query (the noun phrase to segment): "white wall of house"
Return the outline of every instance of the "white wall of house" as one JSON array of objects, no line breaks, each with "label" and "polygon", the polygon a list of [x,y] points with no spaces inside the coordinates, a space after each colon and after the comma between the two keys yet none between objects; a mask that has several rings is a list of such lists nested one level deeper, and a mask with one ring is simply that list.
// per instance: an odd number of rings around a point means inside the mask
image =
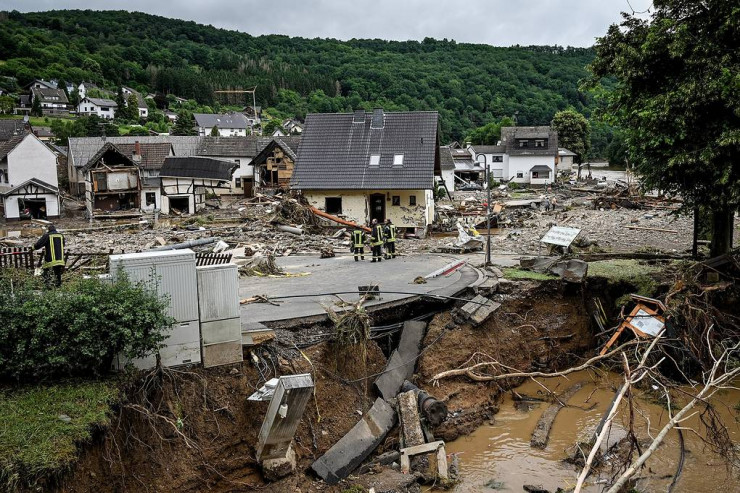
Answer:
[{"label": "white wall of house", "polygon": [[[303,194],[311,205],[321,210],[326,210],[326,197],[340,197],[342,201],[342,210],[339,216],[347,220],[362,224],[366,224],[369,218],[369,201],[372,194],[381,193],[386,195],[385,210],[386,218],[390,218],[397,227],[418,228],[425,228],[432,223],[434,216],[433,190],[370,190],[366,191],[346,190],[304,190]],[[399,197],[398,205],[393,205],[393,197]],[[411,196],[415,197],[416,205],[411,205]]]},{"label": "white wall of house", "polygon": [[28,134],[14,149],[9,152],[7,156],[8,166],[8,174],[9,188],[15,187],[32,178],[35,178],[53,186],[58,188],[57,167],[57,159],[55,154],[33,134]]},{"label": "white wall of house", "polygon": [[483,167],[483,158],[477,156],[485,156],[485,162],[489,169],[490,176],[494,177],[497,181],[504,180],[509,180],[511,177],[509,173],[509,155],[505,153],[474,153],[474,147],[468,147],[473,153],[473,159],[480,163]]},{"label": "white wall of house", "polygon": [[564,171],[569,171],[573,169],[574,163],[574,156],[560,156],[559,162],[557,166],[557,171],[566,170]]},{"label": "white wall of house", "polygon": [[[246,128],[222,128],[218,127],[219,136],[227,137],[232,136],[247,136]],[[200,137],[201,136],[210,136],[213,129],[213,127],[198,127]]]},{"label": "white wall of house", "polygon": [[231,161],[239,164],[239,167],[235,170],[231,180],[229,189],[222,188],[214,190],[217,195],[229,195],[234,194],[239,195],[243,194],[243,183],[242,181],[245,177],[254,179],[254,171],[251,157],[245,156],[236,157],[214,156],[208,156],[209,157],[226,161]]},{"label": "white wall of house", "polygon": [[[541,184],[552,183],[554,180],[554,172],[555,160],[554,156],[509,156],[509,173],[515,183],[524,183]],[[532,180],[530,172],[531,168],[539,165],[548,166],[551,171],[548,178],[543,178]]]},{"label": "white wall of house", "polygon": [[455,188],[454,169],[444,169],[441,171],[442,177],[443,182],[444,181],[445,185],[450,193],[454,192]]},{"label": "white wall of house", "polygon": [[77,113],[81,115],[90,115],[94,114],[102,118],[109,119],[113,119],[115,115],[115,107],[102,107],[97,105],[93,103],[87,99],[82,99],[77,107]]},{"label": "white wall of house", "polygon": [[[58,196],[55,194],[47,193],[30,196],[28,198],[45,200],[46,213],[47,217],[58,217],[60,214]],[[4,201],[5,215],[6,219],[20,219],[20,203],[19,199],[23,196],[14,196],[6,197]]]},{"label": "white wall of house", "polygon": [[[147,212],[151,212],[155,209],[162,209],[162,198],[161,191],[159,187],[154,188],[150,188],[142,188],[140,200],[141,210]],[[147,205],[147,196],[150,194],[154,194],[154,204],[150,205]]]}]

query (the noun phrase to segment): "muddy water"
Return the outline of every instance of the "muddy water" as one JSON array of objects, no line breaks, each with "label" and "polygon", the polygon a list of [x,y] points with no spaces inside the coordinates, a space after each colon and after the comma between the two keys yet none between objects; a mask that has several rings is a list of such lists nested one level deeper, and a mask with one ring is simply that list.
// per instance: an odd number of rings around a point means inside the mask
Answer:
[{"label": "muddy water", "polygon": [[[537,422],[550,403],[527,403],[524,409],[517,409],[509,393],[502,403],[494,423],[482,426],[471,435],[447,444],[447,453],[459,453],[461,481],[453,491],[463,492],[493,491],[497,488],[503,491],[521,492],[524,484],[539,485],[551,491],[574,486],[580,469],[562,461],[574,451],[574,444],[579,441],[586,441],[598,425],[604,413],[610,406],[621,377],[613,374],[599,375],[589,372],[581,372],[564,378],[541,380],[551,390],[560,393],[576,382],[584,382],[584,386],[568,401],[569,407],[561,409],[554,422],[546,448],[542,450],[530,448],[530,439]],[[706,448],[696,435],[690,431],[684,431],[686,453],[683,471],[674,490],[676,492],[740,492],[740,477],[735,473],[728,472],[721,458]],[[680,453],[678,432],[672,430],[662,445],[647,462],[647,467],[640,474],[637,489],[642,492],[666,491],[673,478],[679,461]],[[636,429],[641,442],[649,439],[648,431],[654,437],[668,420],[667,410],[654,402],[647,393],[636,391]],[[740,391],[731,390],[715,396],[712,400],[725,423],[734,444],[740,443],[740,429],[736,407],[740,401]],[[611,461],[600,476],[592,475],[584,491],[600,493],[611,474]],[[541,398],[545,397],[542,387],[531,381],[516,389],[519,393]],[[628,407],[623,405],[612,429],[613,437],[619,436],[618,426],[625,430],[628,426]],[[683,425],[699,431],[699,420],[696,414]],[[679,398],[679,402],[686,402],[685,398]]]}]

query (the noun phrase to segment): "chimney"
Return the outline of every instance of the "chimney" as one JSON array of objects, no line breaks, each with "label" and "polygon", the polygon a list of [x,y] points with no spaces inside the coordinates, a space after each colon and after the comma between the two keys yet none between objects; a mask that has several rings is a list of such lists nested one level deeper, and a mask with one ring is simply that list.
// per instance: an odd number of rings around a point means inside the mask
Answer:
[{"label": "chimney", "polygon": [[141,149],[139,141],[135,141],[134,147],[134,151],[132,156],[132,160],[137,163],[141,162]]},{"label": "chimney", "polygon": [[384,126],[384,113],[382,108],[377,108],[373,110],[371,128],[378,129],[382,129]]}]

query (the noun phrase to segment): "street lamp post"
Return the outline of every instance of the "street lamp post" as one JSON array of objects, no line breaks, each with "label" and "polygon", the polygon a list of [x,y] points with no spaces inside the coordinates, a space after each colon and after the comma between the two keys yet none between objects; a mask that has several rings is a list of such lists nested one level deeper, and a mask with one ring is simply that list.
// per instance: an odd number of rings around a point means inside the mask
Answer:
[{"label": "street lamp post", "polygon": [[484,154],[478,154],[475,161],[480,162],[481,156],[483,159],[483,164],[485,168],[485,184],[487,192],[486,215],[486,252],[485,265],[491,265],[491,256],[490,233],[490,208],[491,196],[490,187],[489,168],[487,164],[486,155]]}]

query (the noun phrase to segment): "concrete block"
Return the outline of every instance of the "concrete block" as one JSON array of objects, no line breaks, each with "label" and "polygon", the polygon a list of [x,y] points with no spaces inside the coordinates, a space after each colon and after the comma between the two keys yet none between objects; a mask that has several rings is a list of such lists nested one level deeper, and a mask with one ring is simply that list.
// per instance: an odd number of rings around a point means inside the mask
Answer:
[{"label": "concrete block", "polygon": [[353,428],[322,456],[312,464],[311,468],[326,482],[331,485],[335,484],[346,477],[356,469],[385,438],[387,434],[396,424],[396,413],[392,406],[379,397],[372,407]]},{"label": "concrete block", "polygon": [[296,468],[296,457],[292,446],[290,446],[287,451],[285,457],[276,458],[264,460],[261,465],[262,467],[263,475],[267,481],[276,481],[295,472]]},{"label": "concrete block", "polygon": [[398,394],[398,405],[399,415],[402,427],[403,437],[403,443],[405,447],[420,445],[424,443],[424,437],[421,426],[418,408],[417,394],[412,390]]}]

